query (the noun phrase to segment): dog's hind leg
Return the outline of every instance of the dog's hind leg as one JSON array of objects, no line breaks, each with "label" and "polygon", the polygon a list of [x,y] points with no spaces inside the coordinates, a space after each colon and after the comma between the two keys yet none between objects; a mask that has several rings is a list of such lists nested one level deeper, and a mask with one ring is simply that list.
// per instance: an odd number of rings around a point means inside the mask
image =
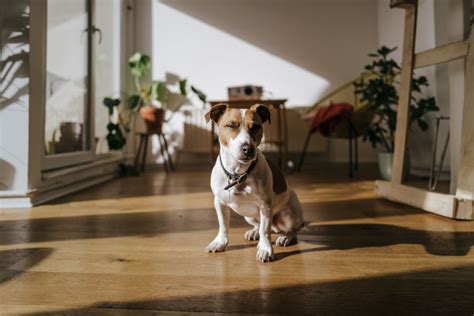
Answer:
[{"label": "dog's hind leg", "polygon": [[249,224],[253,226],[253,229],[247,231],[244,235],[244,239],[250,241],[255,241],[259,240],[259,222],[256,218],[250,217],[245,217],[245,219]]},{"label": "dog's hind leg", "polygon": [[302,208],[300,203],[296,195],[292,189],[290,192],[290,198],[286,208],[280,212],[274,215],[273,221],[273,225],[276,226],[281,234],[276,240],[275,244],[278,246],[287,246],[292,244],[296,242],[297,232],[302,228],[304,224]]}]

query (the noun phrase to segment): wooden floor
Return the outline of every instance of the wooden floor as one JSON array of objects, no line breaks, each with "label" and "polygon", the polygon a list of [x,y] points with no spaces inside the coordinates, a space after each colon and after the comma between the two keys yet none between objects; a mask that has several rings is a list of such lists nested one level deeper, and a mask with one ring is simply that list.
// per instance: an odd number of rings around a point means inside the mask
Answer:
[{"label": "wooden floor", "polygon": [[356,314],[427,314],[474,315],[474,256],[471,247],[474,242],[474,224],[470,222],[457,222],[378,199],[374,196],[371,175],[356,181],[348,181],[340,166],[329,166],[288,177],[304,205],[306,219],[312,223],[300,233],[298,245],[276,249],[276,261],[264,265],[255,261],[256,244],[242,239],[248,225],[238,216],[232,216],[230,245],[225,253],[207,254],[203,250],[216,233],[217,224],[209,188],[209,173],[205,171],[179,171],[170,175],[155,171],[140,177],[125,178],[89,189],[56,202],[29,210],[0,210],[0,314],[27,314],[42,315],[63,314],[106,315],[149,314],[155,311],[173,314],[192,312],[219,313],[351,315]]}]

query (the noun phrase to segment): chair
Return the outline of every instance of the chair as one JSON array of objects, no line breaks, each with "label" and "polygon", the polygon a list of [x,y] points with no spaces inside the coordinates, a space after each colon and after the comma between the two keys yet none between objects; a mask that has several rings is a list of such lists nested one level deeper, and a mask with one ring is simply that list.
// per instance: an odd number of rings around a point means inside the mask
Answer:
[{"label": "chair", "polygon": [[314,133],[318,132],[326,137],[348,139],[349,151],[349,177],[353,179],[354,173],[358,168],[358,137],[363,134],[370,125],[374,117],[375,113],[368,108],[367,104],[361,102],[356,96],[354,92],[354,82],[369,78],[372,74],[362,74],[362,75],[330,92],[322,98],[302,116],[303,120],[311,122],[311,126],[306,137],[297,170],[301,171],[304,160],[311,137]]}]

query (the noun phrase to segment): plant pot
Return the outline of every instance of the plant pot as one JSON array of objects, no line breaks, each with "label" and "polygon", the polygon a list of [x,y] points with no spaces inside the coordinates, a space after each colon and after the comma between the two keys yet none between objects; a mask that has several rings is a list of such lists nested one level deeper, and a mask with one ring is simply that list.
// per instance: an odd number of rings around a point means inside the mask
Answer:
[{"label": "plant pot", "polygon": [[61,121],[60,126],[61,137],[68,140],[79,140],[82,136],[83,123],[71,122],[62,122]]},{"label": "plant pot", "polygon": [[55,144],[55,153],[63,153],[70,152],[79,151],[83,150],[83,124],[76,122],[62,122],[61,121],[59,131],[60,129],[61,135],[59,139],[59,142]]},{"label": "plant pot", "polygon": [[145,106],[141,108],[139,112],[144,121],[146,126],[147,132],[154,132],[161,133],[162,131],[162,127],[164,119],[164,113],[163,109],[156,108],[152,106]]},{"label": "plant pot", "polygon": [[[394,154],[391,152],[382,152],[378,154],[378,166],[380,174],[382,178],[383,179],[389,181],[391,180],[393,162]],[[405,154],[405,159],[403,173],[403,179],[407,179],[409,175],[410,171],[410,156],[408,150]]]}]

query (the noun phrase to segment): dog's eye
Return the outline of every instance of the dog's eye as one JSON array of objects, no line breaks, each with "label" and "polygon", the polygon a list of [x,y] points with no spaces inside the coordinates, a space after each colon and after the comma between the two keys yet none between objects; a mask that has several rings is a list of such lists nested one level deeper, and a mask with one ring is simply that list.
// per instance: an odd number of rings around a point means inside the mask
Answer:
[{"label": "dog's eye", "polygon": [[235,129],[238,129],[240,125],[238,123],[232,122],[227,124],[224,126],[227,128]]}]

